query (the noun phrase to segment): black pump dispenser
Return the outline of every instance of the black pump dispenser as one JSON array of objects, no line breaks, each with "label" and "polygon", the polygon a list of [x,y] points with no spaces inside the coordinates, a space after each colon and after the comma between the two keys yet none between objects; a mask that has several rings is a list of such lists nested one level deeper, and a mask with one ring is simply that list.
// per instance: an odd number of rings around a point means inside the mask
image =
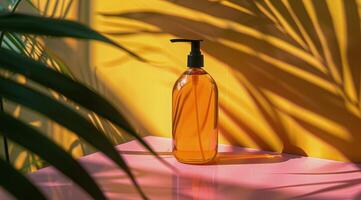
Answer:
[{"label": "black pump dispenser", "polygon": [[188,56],[187,62],[187,66],[190,67],[203,67],[204,65],[204,60],[200,50],[200,42],[204,40],[186,39],[172,39],[170,40],[173,44],[173,42],[191,42],[191,50]]}]

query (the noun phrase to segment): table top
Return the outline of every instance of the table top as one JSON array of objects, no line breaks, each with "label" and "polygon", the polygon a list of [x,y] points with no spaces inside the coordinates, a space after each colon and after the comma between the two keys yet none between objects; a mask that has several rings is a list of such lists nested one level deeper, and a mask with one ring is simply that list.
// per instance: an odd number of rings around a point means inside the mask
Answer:
[{"label": "table top", "polygon": [[[149,136],[144,138],[163,159],[175,167],[179,171],[173,171],[161,163],[135,141],[122,144],[116,147],[131,167],[141,186],[149,198],[158,200],[167,199],[181,200],[186,199],[216,200],[221,199],[325,199],[361,199],[361,165],[352,163],[340,162],[285,154],[281,154],[245,148],[235,147],[227,145],[220,145],[216,163],[208,165],[188,165],[177,162],[171,153],[171,139]],[[97,181],[109,199],[141,199],[124,173],[100,153],[95,153],[78,159]],[[29,175],[30,179],[51,199],[91,199],[84,191],[52,167],[47,167]],[[7,195],[1,192],[0,199],[11,199]]]}]

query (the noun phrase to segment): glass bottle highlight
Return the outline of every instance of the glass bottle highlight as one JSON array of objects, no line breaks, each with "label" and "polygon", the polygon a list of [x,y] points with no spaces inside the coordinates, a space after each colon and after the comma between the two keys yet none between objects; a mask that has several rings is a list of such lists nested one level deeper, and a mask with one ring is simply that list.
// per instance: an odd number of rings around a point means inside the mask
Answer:
[{"label": "glass bottle highlight", "polygon": [[205,164],[213,161],[217,153],[218,143],[218,91],[217,86],[214,80],[206,71],[202,69],[203,65],[203,56],[200,50],[200,44],[201,40],[179,39],[172,39],[171,42],[191,42],[191,51],[188,57],[188,68],[176,82],[173,88],[172,101],[172,125],[173,147],[173,154],[179,162],[191,164]]}]

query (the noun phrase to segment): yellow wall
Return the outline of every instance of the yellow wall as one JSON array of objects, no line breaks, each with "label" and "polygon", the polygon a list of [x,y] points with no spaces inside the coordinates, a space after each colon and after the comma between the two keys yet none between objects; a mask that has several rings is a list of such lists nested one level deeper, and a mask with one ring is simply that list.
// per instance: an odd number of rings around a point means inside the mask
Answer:
[{"label": "yellow wall", "polygon": [[131,113],[132,122],[145,133],[171,137],[171,91],[173,84],[185,68],[186,57],[189,48],[188,44],[173,45],[168,41],[172,38],[201,38],[205,40],[203,46],[206,62],[206,69],[215,79],[220,89],[220,142],[283,152],[287,152],[323,158],[361,162],[361,151],[356,150],[361,142],[360,75],[361,38],[359,13],[361,7],[359,2],[338,0],[316,1],[249,1],[241,0],[227,1],[185,0],[171,1],[149,0],[135,1],[93,1],[91,25],[150,61],[142,63],[111,47],[98,43],[92,43],[91,54],[91,65],[96,67],[99,77],[116,97],[124,109]]}]

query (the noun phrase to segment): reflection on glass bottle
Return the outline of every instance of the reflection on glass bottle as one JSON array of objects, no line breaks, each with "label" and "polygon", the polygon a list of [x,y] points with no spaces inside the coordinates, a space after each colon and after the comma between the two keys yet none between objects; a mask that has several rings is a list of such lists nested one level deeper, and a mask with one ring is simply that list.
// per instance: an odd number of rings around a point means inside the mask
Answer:
[{"label": "reflection on glass bottle", "polygon": [[[172,193],[173,191],[173,200],[217,200],[217,191],[216,172],[216,168],[202,168],[200,173],[196,173],[192,168],[192,175],[188,174],[189,175],[178,175],[174,174],[172,178],[173,186]],[[203,174],[204,176],[200,175]]]}]

